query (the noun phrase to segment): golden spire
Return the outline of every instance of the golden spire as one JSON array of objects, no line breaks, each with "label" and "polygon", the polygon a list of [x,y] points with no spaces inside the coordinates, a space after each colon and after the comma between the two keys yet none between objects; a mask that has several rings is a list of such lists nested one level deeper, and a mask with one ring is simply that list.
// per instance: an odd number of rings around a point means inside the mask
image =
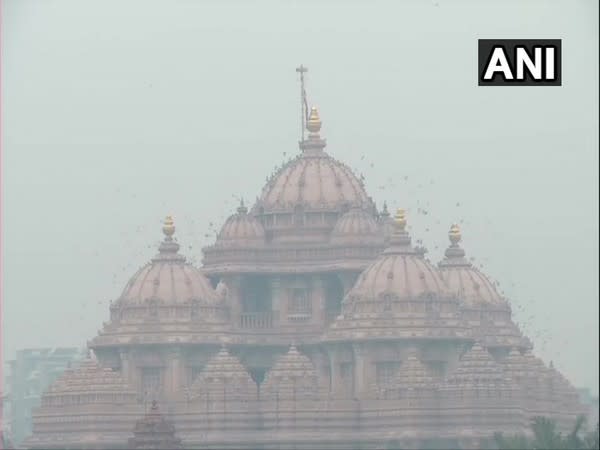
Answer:
[{"label": "golden spire", "polygon": [[454,245],[458,244],[458,242],[460,242],[462,238],[461,232],[459,227],[456,223],[451,226],[448,236],[449,235],[450,242]]},{"label": "golden spire", "polygon": [[404,231],[406,226],[406,219],[405,210],[400,208],[397,209],[397,210],[394,218],[397,230],[402,231]]},{"label": "golden spire", "polygon": [[171,215],[167,215],[164,221],[162,230],[165,235],[167,238],[171,238],[175,231],[175,228],[173,219]]},{"label": "golden spire", "polygon": [[317,108],[313,106],[311,109],[308,119],[306,128],[312,133],[316,134],[320,131],[322,124]]}]

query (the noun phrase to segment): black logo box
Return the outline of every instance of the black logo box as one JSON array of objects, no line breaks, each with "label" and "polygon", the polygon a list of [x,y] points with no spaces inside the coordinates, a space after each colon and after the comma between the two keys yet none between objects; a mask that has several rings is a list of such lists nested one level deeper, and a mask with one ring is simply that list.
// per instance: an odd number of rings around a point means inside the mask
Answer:
[{"label": "black logo box", "polygon": [[[478,82],[479,86],[561,86],[562,82],[561,63],[562,58],[561,53],[561,39],[555,39],[541,40],[537,39],[478,39]],[[524,80],[518,80],[515,78],[511,80],[505,80],[501,74],[495,74],[491,80],[484,80],[483,78],[494,49],[497,47],[503,47],[512,72],[515,73],[515,55],[517,46],[524,47],[529,55],[534,55],[534,47],[540,46],[544,48],[552,45],[555,49],[555,78],[552,80],[535,80],[527,70],[524,71]]]}]

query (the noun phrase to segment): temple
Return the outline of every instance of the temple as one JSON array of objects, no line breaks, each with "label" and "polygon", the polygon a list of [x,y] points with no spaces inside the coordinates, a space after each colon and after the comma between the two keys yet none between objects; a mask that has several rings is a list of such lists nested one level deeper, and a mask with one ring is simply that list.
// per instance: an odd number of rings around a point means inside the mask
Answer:
[{"label": "temple", "polygon": [[224,223],[214,243],[203,250],[203,265],[198,268],[187,262],[176,239],[174,220],[168,216],[162,229],[164,238],[155,257],[135,273],[110,308],[110,318],[88,343],[89,358],[60,377],[43,396],[41,407],[35,412],[33,434],[24,444],[30,448],[57,449],[143,448],[278,449],[487,448],[495,432],[528,434],[531,418],[541,415],[555,419],[561,429],[569,429],[582,410],[575,388],[555,369],[534,356],[532,344],[512,321],[510,305],[486,276],[467,261],[459,227],[451,225],[445,258],[436,265],[424,257],[424,249],[414,246],[406,224],[411,218],[401,209],[392,217],[385,206],[379,211],[360,178],[327,152],[318,110],[313,107],[306,113],[306,133],[297,156],[276,170],[251,208],[242,203]]}]

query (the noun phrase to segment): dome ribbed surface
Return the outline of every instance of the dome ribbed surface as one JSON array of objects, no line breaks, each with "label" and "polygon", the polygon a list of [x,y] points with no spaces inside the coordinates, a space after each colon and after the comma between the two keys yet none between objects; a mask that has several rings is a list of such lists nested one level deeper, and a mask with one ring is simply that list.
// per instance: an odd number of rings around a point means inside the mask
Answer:
[{"label": "dome ribbed surface", "polygon": [[360,207],[367,209],[372,209],[372,202],[365,191],[362,183],[346,165],[334,159],[322,150],[315,153],[309,152],[303,153],[280,168],[268,181],[255,206],[262,209],[266,212],[275,211],[291,211],[300,204],[305,210],[317,210],[340,211],[345,208]]},{"label": "dome ribbed surface", "polygon": [[265,241],[265,233],[263,228],[258,220],[248,213],[244,206],[240,206],[236,214],[230,216],[222,227],[219,234],[215,245],[218,247],[250,247],[263,245]]},{"label": "dome ribbed surface", "polygon": [[398,299],[415,298],[422,295],[448,295],[447,289],[437,270],[419,255],[415,254],[402,254],[398,255],[382,255],[362,273],[351,291],[350,295],[374,300],[387,294],[394,296]]},{"label": "dome ribbed surface", "polygon": [[183,262],[171,262],[158,260],[146,265],[136,273],[128,283],[120,296],[119,301],[126,303],[144,303],[149,300],[155,300],[166,303],[184,303],[195,300],[213,303],[217,301],[218,297],[207,278],[196,268]]},{"label": "dome ribbed surface", "polygon": [[217,302],[218,297],[207,278],[202,274],[200,270],[185,262],[185,257],[179,254],[179,244],[172,239],[172,233],[167,235],[159,247],[159,252],[150,263],[140,269],[129,281],[125,287],[118,301],[123,304],[142,304],[149,300],[165,303],[186,303],[194,300],[212,303]]},{"label": "dome ribbed surface", "polygon": [[354,208],[343,215],[337,222],[331,235],[331,244],[348,245],[367,244],[371,243],[376,244],[383,244],[383,237],[375,220],[371,214],[359,208]]}]

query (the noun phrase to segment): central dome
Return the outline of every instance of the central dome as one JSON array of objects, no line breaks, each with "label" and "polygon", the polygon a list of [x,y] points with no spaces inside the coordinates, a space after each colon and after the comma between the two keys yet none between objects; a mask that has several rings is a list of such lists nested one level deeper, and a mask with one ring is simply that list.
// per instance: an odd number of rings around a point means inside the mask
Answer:
[{"label": "central dome", "polygon": [[307,127],[310,133],[307,140],[300,142],[302,153],[279,169],[268,181],[255,205],[259,213],[263,212],[292,211],[298,207],[308,210],[346,211],[352,207],[360,207],[365,209],[372,210],[372,201],[365,192],[362,180],[356,177],[350,168],[333,158],[324,151],[325,140],[320,138],[319,131],[321,126],[321,122],[316,108],[312,108]]}]

